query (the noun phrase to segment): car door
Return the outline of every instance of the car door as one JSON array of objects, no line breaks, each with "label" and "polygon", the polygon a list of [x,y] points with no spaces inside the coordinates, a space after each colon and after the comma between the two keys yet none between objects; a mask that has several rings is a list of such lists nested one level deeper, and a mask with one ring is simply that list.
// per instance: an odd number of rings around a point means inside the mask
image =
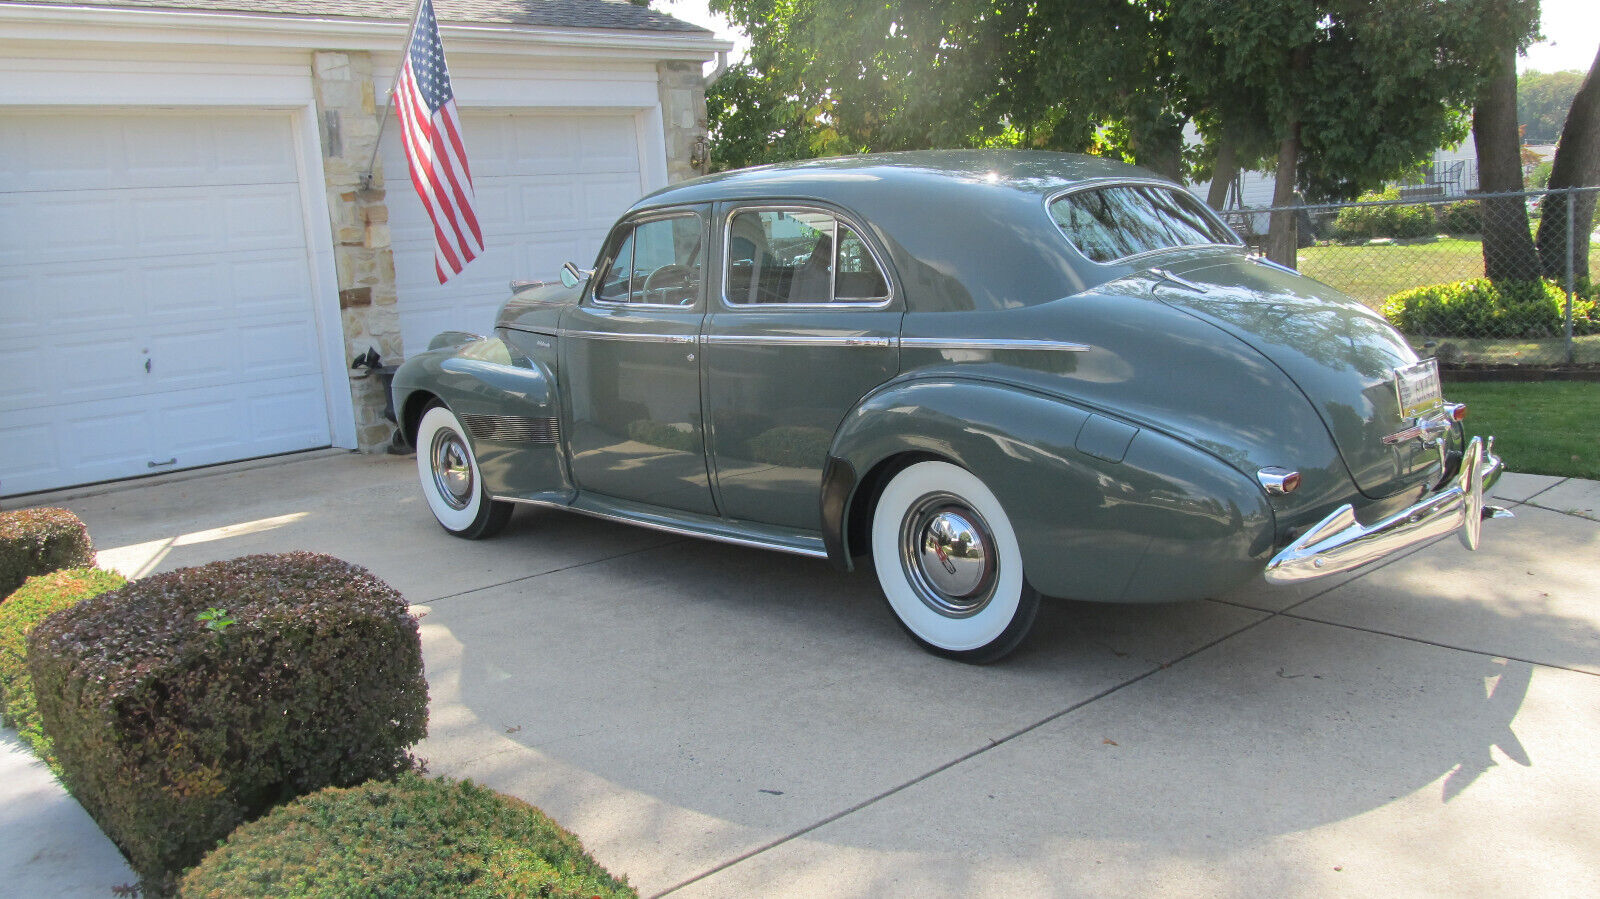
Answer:
[{"label": "car door", "polygon": [[898,338],[903,306],[894,293],[892,276],[860,224],[840,210],[811,203],[782,204],[762,203],[720,205],[718,296],[710,305],[702,337],[705,402],[719,505],[726,518],[808,530],[821,530],[819,488],[829,446],[839,423],[864,395],[898,371]]},{"label": "car door", "polygon": [[612,233],[581,303],[562,318],[563,391],[569,418],[568,445],[574,482],[584,493],[700,514],[716,514],[706,465],[697,341],[704,312],[709,208],[695,207],[652,211],[623,222]]}]

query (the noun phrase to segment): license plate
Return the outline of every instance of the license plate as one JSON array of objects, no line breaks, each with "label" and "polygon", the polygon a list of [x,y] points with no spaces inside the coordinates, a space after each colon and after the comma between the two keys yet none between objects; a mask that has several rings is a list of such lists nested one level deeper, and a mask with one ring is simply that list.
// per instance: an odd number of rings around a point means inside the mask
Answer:
[{"label": "license plate", "polygon": [[1442,393],[1436,359],[1429,358],[1407,367],[1396,370],[1396,385],[1402,418],[1415,418],[1442,405]]}]

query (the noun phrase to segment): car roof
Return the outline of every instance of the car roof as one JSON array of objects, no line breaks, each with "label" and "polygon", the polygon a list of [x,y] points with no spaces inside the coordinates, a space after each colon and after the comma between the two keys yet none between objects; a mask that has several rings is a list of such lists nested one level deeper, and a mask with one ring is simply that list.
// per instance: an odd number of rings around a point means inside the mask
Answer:
[{"label": "car roof", "polygon": [[823,158],[740,169],[684,181],[653,192],[634,204],[636,209],[675,204],[777,197],[809,198],[855,205],[866,185],[894,188],[897,194],[922,187],[971,185],[973,195],[1010,193],[1041,197],[1087,182],[1108,179],[1160,179],[1147,169],[1097,157],[1053,152],[991,149],[987,150],[926,150]]},{"label": "car roof", "polygon": [[1040,151],[994,150],[933,150],[829,158],[743,169],[677,183],[642,198],[629,211],[629,215],[665,207],[716,203],[811,202],[835,206],[878,239],[906,290],[908,311],[965,311],[1029,306],[1073,295],[1136,270],[1131,264],[1097,264],[1083,257],[1059,231],[1046,206],[1050,195],[1084,184],[1152,180],[1182,188],[1146,169],[1096,157]]}]

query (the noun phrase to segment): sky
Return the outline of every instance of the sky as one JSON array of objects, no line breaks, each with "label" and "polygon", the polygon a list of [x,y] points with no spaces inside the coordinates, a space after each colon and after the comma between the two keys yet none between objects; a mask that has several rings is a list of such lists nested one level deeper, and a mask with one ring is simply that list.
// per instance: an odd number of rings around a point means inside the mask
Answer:
[{"label": "sky", "polygon": [[[1571,69],[1586,73],[1600,48],[1600,3],[1595,0],[1541,0],[1542,31],[1550,39],[1534,45],[1519,61],[1519,70],[1557,71]],[[653,0],[653,8],[710,29],[725,39],[735,42],[735,58],[741,56],[749,41],[730,27],[726,20],[708,11],[706,0]]]}]

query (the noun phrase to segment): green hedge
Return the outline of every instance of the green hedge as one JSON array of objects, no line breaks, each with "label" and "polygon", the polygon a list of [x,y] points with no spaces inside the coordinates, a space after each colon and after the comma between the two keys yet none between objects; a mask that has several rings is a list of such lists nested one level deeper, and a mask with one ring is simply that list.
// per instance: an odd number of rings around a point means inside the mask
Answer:
[{"label": "green hedge", "polygon": [[239,829],[184,877],[179,893],[182,897],[228,899],[239,897],[486,897],[523,896],[576,898],[636,896],[623,879],[612,877],[585,852],[578,840],[532,806],[467,782],[426,779],[407,773],[393,782],[373,781],[352,789],[327,789],[305,797]]},{"label": "green hedge", "polygon": [[[1430,336],[1510,338],[1538,338],[1562,336],[1565,332],[1566,293],[1558,286],[1547,281],[1505,283],[1497,285],[1484,277],[1417,288],[1390,295],[1383,304],[1383,315],[1405,334]],[[1573,301],[1573,330],[1577,335],[1600,334],[1600,320],[1594,300],[1576,295]]]},{"label": "green hedge", "polygon": [[174,879],[238,825],[289,799],[326,786],[347,786],[407,770],[415,763],[407,749],[425,735],[427,698],[417,625],[401,595],[360,567],[321,554],[291,553],[246,557],[147,577],[48,618],[30,634],[27,653],[44,729],[52,738],[67,786],[125,854],[150,895],[168,892]]},{"label": "green hedge", "polygon": [[[1342,209],[1336,217],[1332,227],[1332,236],[1337,239],[1412,238],[1435,234],[1440,227],[1432,207],[1424,205],[1395,205],[1391,206],[1356,206]],[[1385,191],[1360,195],[1357,202],[1364,203],[1386,201],[1398,201],[1400,197],[1398,189],[1390,188]]]},{"label": "green hedge", "polygon": [[26,667],[26,640],[29,633],[48,616],[98,594],[124,586],[126,580],[116,572],[87,568],[74,568],[31,577],[0,606],[0,717],[54,770],[60,773],[50,740],[40,726],[34,689]]},{"label": "green hedge", "polygon": [[63,569],[93,567],[94,555],[86,527],[71,511],[57,508],[32,508],[0,513],[0,600],[12,593],[29,577]]}]

